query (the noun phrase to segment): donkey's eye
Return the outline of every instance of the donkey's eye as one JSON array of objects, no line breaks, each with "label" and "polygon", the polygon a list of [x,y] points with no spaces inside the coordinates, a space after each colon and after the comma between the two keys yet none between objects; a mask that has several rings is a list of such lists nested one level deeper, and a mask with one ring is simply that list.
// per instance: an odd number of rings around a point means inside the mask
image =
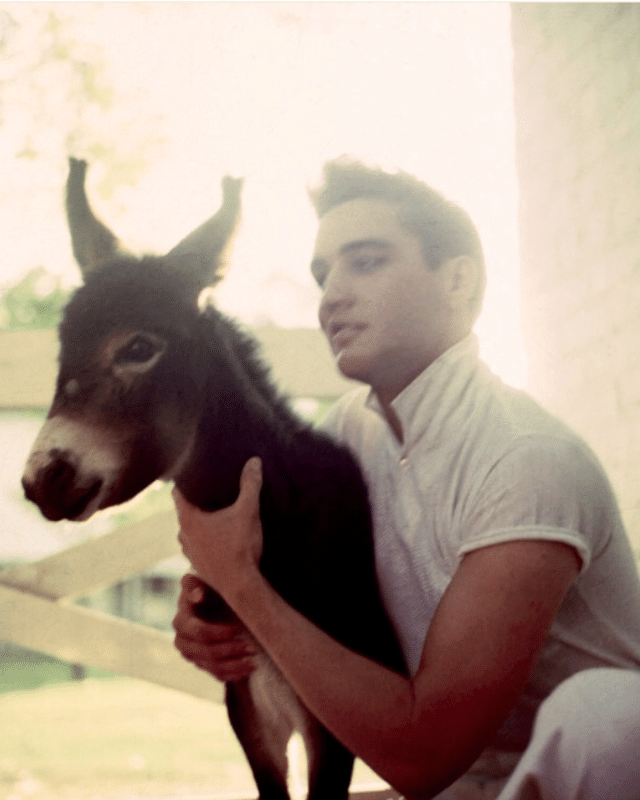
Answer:
[{"label": "donkey's eye", "polygon": [[150,361],[164,349],[162,343],[154,338],[144,335],[138,334],[117,351],[114,358],[114,364],[121,366],[128,364],[131,365],[143,365]]}]

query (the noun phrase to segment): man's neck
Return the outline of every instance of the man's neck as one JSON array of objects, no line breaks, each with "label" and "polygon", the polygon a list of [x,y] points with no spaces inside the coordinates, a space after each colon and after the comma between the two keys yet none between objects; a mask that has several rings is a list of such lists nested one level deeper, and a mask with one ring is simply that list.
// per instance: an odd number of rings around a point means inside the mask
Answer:
[{"label": "man's neck", "polygon": [[465,330],[445,347],[440,350],[436,356],[429,359],[416,374],[406,376],[402,382],[392,386],[388,381],[378,386],[371,384],[371,388],[377,399],[382,413],[398,441],[403,444],[404,438],[404,433],[401,420],[393,406],[393,401],[442,355],[470,335],[471,330]]}]

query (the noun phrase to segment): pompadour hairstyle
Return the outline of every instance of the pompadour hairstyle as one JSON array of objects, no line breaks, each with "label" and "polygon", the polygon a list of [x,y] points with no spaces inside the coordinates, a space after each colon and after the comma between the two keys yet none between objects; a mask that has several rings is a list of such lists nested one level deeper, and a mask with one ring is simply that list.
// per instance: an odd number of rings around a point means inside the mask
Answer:
[{"label": "pompadour hairstyle", "polygon": [[319,218],[338,205],[355,199],[368,198],[381,200],[397,206],[399,222],[410,232],[419,237],[422,243],[424,257],[428,266],[435,269],[448,259],[464,255],[473,259],[479,270],[478,286],[473,301],[473,315],[477,316],[481,308],[486,280],[486,270],[482,245],[476,227],[467,212],[437,191],[408,173],[401,171],[390,173],[377,168],[373,168],[356,161],[342,157],[324,164],[321,185],[309,190],[309,197]]}]

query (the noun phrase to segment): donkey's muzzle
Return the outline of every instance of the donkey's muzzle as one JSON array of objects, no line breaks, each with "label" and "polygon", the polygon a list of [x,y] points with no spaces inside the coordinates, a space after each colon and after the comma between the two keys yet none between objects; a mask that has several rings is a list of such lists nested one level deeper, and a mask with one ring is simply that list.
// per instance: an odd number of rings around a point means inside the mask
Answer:
[{"label": "donkey's muzzle", "polygon": [[62,519],[78,519],[100,492],[103,482],[101,478],[95,477],[89,480],[80,480],[77,469],[63,453],[52,451],[49,460],[37,470],[34,477],[23,477],[22,482],[26,498],[36,504],[46,518],[52,521],[58,521]]}]

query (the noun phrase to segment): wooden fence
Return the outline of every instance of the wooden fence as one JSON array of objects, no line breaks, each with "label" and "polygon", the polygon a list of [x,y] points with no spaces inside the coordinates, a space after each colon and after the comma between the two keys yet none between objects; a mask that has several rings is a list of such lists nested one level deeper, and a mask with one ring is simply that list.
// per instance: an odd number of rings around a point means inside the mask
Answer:
[{"label": "wooden fence", "polygon": [[[222,701],[222,685],[184,660],[174,648],[171,634],[74,604],[73,600],[92,591],[139,575],[159,562],[180,552],[176,536],[177,522],[173,510],[155,514],[140,522],[123,527],[103,536],[86,541],[36,562],[19,564],[0,570],[0,639],[73,663],[103,668],[116,673],[148,681],[217,702]],[[335,398],[354,385],[337,375],[325,343],[318,331],[267,328],[255,331],[277,384],[291,396],[327,399]],[[0,332],[0,410],[47,409],[52,397],[56,371],[57,337],[54,331],[29,331],[25,332]],[[399,796],[388,788],[354,794],[361,800],[390,800]]]}]

